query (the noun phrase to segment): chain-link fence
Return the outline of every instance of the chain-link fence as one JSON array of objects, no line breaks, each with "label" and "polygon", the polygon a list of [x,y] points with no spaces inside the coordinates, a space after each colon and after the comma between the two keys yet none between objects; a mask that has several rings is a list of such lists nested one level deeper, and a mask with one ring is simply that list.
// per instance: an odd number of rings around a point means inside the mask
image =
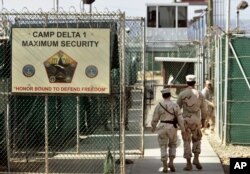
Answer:
[{"label": "chain-link fence", "polygon": [[215,74],[216,85],[217,113],[217,122],[218,131],[220,138],[225,139],[225,143],[238,144],[249,144],[250,142],[248,134],[249,134],[248,127],[250,127],[248,110],[249,106],[249,91],[250,87],[249,82],[249,59],[250,53],[248,47],[250,40],[248,35],[231,35],[229,42],[229,50],[228,59],[226,59],[225,48],[225,37],[220,37],[217,41],[216,51]]},{"label": "chain-link fence", "polygon": [[[39,12],[35,13],[29,12],[1,11],[1,21],[5,33],[1,34],[0,57],[0,98],[1,102],[0,111],[0,150],[0,173],[103,173],[107,160],[111,160],[114,173],[123,173],[125,169],[125,155],[141,155],[143,151],[143,122],[144,74],[144,20],[140,18],[126,19],[124,13],[92,13],[46,12]],[[110,93],[104,94],[94,92],[102,89],[92,87],[84,88],[85,93],[75,93],[71,91],[59,93],[41,93],[32,92],[13,93],[13,70],[17,64],[13,68],[13,55],[22,54],[21,50],[16,49],[12,37],[19,38],[26,37],[17,31],[13,37],[13,30],[20,31],[27,29],[39,29],[44,32],[37,33],[37,37],[48,38],[51,32],[66,30],[65,37],[70,38],[68,31],[83,31],[87,30],[95,34],[94,29],[110,29],[110,58],[107,64],[109,67]],[[46,66],[46,50],[40,47],[58,47],[58,42],[29,42],[21,43],[28,55],[42,58]],[[62,81],[68,82],[69,78],[64,77],[66,65],[56,62],[60,70],[54,70],[59,73],[53,78],[49,78],[50,82],[60,82],[59,88],[66,89]],[[92,51],[81,52],[79,48],[79,55],[88,56]],[[24,75],[30,75],[32,69],[28,69],[20,73]],[[32,87],[28,85],[24,88],[14,88],[18,90],[28,90]],[[106,159],[109,148],[113,159]],[[74,47],[73,42],[64,42],[70,47]],[[87,39],[77,44],[90,44]],[[20,63],[26,59],[22,56],[17,59]],[[48,74],[55,71],[46,69]],[[105,61],[102,67],[97,67],[100,69],[106,66]],[[70,51],[69,47],[62,51]],[[90,75],[95,72],[91,68]],[[105,74],[97,74],[105,78]],[[36,55],[30,47],[34,48]],[[39,80],[48,79],[44,77]],[[62,56],[60,51],[59,57]]]}]

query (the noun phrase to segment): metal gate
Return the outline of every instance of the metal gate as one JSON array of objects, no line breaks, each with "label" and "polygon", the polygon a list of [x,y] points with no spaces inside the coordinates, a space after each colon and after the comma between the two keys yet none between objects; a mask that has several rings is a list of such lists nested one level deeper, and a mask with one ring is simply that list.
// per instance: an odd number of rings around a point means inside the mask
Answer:
[{"label": "metal gate", "polygon": [[[107,154],[109,149],[113,158],[111,167],[115,173],[125,173],[125,155],[143,155],[143,131],[144,71],[144,19],[138,18],[126,18],[124,13],[97,13],[43,12],[34,13],[30,12],[1,11],[1,27],[0,60],[0,99],[1,103],[0,108],[0,157],[0,173],[103,173],[104,171]],[[69,28],[86,28],[91,29],[102,28],[106,28],[110,29],[110,77],[111,89],[110,94],[32,94],[28,93],[14,94],[11,91],[11,61],[13,49],[11,39],[12,34],[11,29],[14,28],[45,28]]]}]

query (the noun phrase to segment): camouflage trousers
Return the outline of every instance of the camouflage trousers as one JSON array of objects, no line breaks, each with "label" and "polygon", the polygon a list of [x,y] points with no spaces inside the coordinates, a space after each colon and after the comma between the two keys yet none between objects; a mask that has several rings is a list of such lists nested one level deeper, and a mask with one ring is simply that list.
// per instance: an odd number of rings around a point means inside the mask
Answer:
[{"label": "camouflage trousers", "polygon": [[209,127],[212,131],[214,129],[215,125],[215,119],[214,108],[208,105],[207,108],[207,116],[205,124],[205,128],[208,128],[208,123],[209,125]]},{"label": "camouflage trousers", "polygon": [[[186,136],[184,138],[183,136],[184,148],[184,158],[191,158],[192,156],[192,151],[195,154],[200,154],[201,150],[201,141],[202,135],[201,131],[200,124],[194,123],[188,123],[185,121],[184,123],[186,132]],[[191,142],[192,144],[192,149],[191,146]]]},{"label": "camouflage trousers", "polygon": [[167,128],[163,126],[163,127],[158,130],[158,143],[160,148],[161,156],[161,161],[167,161],[168,157],[174,157],[174,159],[176,155],[177,139],[177,129],[175,128]]}]

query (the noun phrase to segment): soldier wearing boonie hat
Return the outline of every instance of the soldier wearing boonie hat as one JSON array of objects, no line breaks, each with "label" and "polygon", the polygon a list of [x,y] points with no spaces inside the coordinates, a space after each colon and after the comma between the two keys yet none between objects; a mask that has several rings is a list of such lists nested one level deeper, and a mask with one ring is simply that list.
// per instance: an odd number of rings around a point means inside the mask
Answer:
[{"label": "soldier wearing boonie hat", "polygon": [[[196,79],[195,75],[191,74],[186,76],[186,80],[188,87],[179,94],[177,101],[177,103],[183,110],[184,125],[186,130],[186,136],[183,136],[184,146],[184,158],[186,158],[187,162],[186,166],[183,170],[192,170],[192,166],[191,162],[192,152],[194,153],[194,157],[193,162],[197,169],[202,169],[202,167],[199,161],[199,155],[201,152],[201,142],[200,142],[202,137],[201,128],[201,124],[204,125],[204,123],[206,116],[206,106],[204,98],[202,94],[196,89],[195,88]],[[192,145],[193,147],[191,149],[191,139],[192,141]]]},{"label": "soldier wearing boonie hat", "polygon": [[[176,155],[177,141],[177,124],[179,124],[181,131],[182,129],[182,134],[185,134],[185,129],[184,125],[183,120],[179,106],[177,104],[170,100],[171,96],[171,93],[169,88],[165,88],[161,90],[161,91],[163,99],[155,108],[153,115],[152,122],[151,120],[152,132],[156,130],[158,134],[158,143],[160,148],[161,154],[161,160],[163,163],[163,172],[167,173],[169,167],[172,172],[176,171],[174,166],[173,161]],[[168,146],[169,148],[169,154],[168,151]],[[169,164],[168,161],[168,157],[169,159]]]}]

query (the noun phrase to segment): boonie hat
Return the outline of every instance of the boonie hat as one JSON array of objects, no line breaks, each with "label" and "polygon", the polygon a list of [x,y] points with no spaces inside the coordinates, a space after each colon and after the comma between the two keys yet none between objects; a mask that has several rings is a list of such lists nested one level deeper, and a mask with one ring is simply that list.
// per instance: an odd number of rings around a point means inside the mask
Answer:
[{"label": "boonie hat", "polygon": [[161,90],[162,95],[163,94],[170,93],[170,89],[169,88],[165,88]]},{"label": "boonie hat", "polygon": [[186,81],[189,82],[190,82],[196,81],[196,76],[191,74],[192,75],[187,75],[186,77]]}]

